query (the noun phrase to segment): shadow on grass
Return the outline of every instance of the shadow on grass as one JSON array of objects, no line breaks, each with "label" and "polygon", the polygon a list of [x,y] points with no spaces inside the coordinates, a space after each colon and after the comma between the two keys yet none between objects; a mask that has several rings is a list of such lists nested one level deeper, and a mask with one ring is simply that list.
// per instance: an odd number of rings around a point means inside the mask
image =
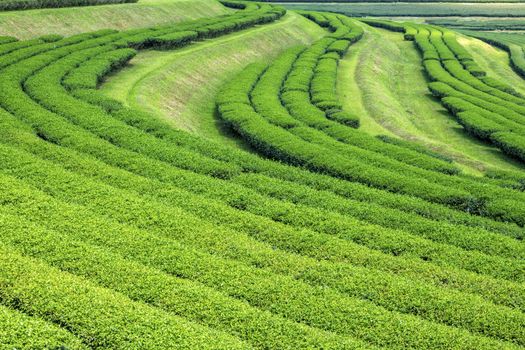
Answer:
[{"label": "shadow on grass", "polygon": [[242,137],[228,126],[226,124],[220,117],[218,110],[215,107],[213,116],[214,120],[214,123],[219,134],[223,137],[234,142],[237,147],[244,151],[250,152],[250,153],[259,155],[264,158],[264,155],[262,155],[242,138]]}]

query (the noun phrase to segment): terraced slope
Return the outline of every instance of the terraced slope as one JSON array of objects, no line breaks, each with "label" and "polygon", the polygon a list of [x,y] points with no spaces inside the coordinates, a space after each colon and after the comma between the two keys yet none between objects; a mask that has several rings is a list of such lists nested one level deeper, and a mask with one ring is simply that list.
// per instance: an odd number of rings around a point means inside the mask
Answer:
[{"label": "terraced slope", "polygon": [[216,100],[221,116],[265,158],[173,128],[163,120],[124,105],[96,90],[100,81],[123,66],[141,49],[175,49],[238,31],[256,30],[273,22],[285,21],[283,9],[228,0],[225,4],[241,9],[233,14],[166,26],[120,32],[106,30],[61,38],[57,36],[0,44],[0,119],[0,323],[11,335],[3,340],[9,347],[45,347],[137,349],[473,349],[518,349],[525,346],[524,238],[524,194],[515,182],[463,176],[454,164],[408,144],[382,141],[359,130],[359,116],[344,108],[337,95],[338,61],[364,35],[361,24],[342,15],[307,13],[303,15],[326,29],[326,35],[310,45],[292,47],[270,62],[251,64],[223,87]]},{"label": "terraced slope", "polygon": [[[218,104],[221,115],[252,146],[270,157],[305,166],[313,170],[325,172],[337,177],[365,183],[372,186],[387,188],[394,192],[410,191],[414,195],[417,190],[401,180],[399,174],[407,174],[411,171],[406,167],[395,175],[388,175],[383,171],[395,167],[395,161],[408,164],[413,167],[437,172],[432,175],[433,183],[453,181],[455,185],[448,184],[447,188],[466,188],[473,186],[481,190],[471,179],[459,176],[454,179],[448,175],[436,175],[440,172],[454,172],[453,168],[449,167],[441,161],[422,154],[415,156],[416,150],[403,146],[386,144],[381,147],[375,146],[379,141],[362,133],[354,132],[350,128],[338,126],[329,120],[345,125],[350,119],[350,115],[341,119],[330,115],[337,106],[329,102],[323,103],[332,99],[316,100],[317,91],[314,82],[322,77],[326,87],[333,86],[333,74],[325,76],[320,68],[316,68],[324,59],[338,60],[339,54],[333,56],[331,47],[337,42],[347,41],[344,47],[355,38],[359,38],[360,28],[356,25],[348,24],[352,29],[337,26],[337,21],[348,21],[343,18],[331,18],[323,19],[320,15],[308,14],[319,23],[330,26],[334,32],[333,36],[323,39],[306,49],[302,48],[292,49],[280,57],[269,66],[255,64],[249,67],[233,81],[226,86],[218,98]],[[425,186],[420,177],[411,183]],[[314,76],[305,73],[310,72],[313,65]],[[412,169],[421,176],[424,172]],[[443,187],[439,192],[442,194],[447,190]],[[375,163],[379,168],[373,169]],[[516,208],[521,206],[517,201]],[[384,167],[379,170],[380,163]],[[360,164],[354,161],[360,159]],[[425,191],[426,196],[431,191]],[[458,184],[462,182],[465,187]],[[484,183],[490,187],[489,182]]]},{"label": "terraced slope", "polygon": [[122,102],[128,106],[148,112],[167,121],[173,126],[219,142],[238,143],[230,137],[224,137],[227,130],[219,125],[215,113],[216,108],[214,99],[220,87],[243,69],[247,62],[264,59],[270,60],[287,48],[296,45],[309,43],[325,34],[324,30],[296,13],[289,12],[281,21],[238,33],[233,33],[215,40],[196,44],[177,51],[142,51],[130,61],[130,65],[108,79],[101,87],[103,93]]},{"label": "terraced slope", "polygon": [[[524,168],[521,163],[506,156],[494,146],[468,136],[466,132],[449,114],[439,101],[432,97],[428,90],[427,80],[418,50],[411,41],[407,41],[398,33],[362,24],[365,31],[363,39],[354,45],[347,55],[341,61],[339,67],[339,93],[341,100],[346,108],[361,116],[361,130],[374,135],[390,135],[413,141],[435,150],[448,157],[454,159],[465,172],[479,174],[490,168],[517,170]],[[509,66],[505,54],[478,40],[459,37],[461,44],[470,51],[475,59],[487,72],[489,76],[505,79],[519,91],[523,91],[525,83]]]},{"label": "terraced slope", "polygon": [[428,85],[434,95],[442,99],[442,103],[456,118],[461,125],[470,133],[479,138],[493,143],[504,152],[521,160],[525,160],[525,135],[522,128],[525,98],[509,85],[487,76],[485,71],[480,68],[469,53],[458,42],[455,34],[444,29],[421,25],[409,25],[391,24],[380,21],[366,21],[372,24],[385,26],[397,30],[405,31],[405,38],[414,39],[423,57],[423,63],[426,71],[432,82]]},{"label": "terraced slope", "polygon": [[490,44],[507,51],[510,59],[510,65],[517,73],[523,77],[525,77],[525,55],[523,49],[525,42],[521,34],[515,33],[500,33],[486,32],[462,31],[466,34],[482,40]]},{"label": "terraced slope", "polygon": [[14,36],[20,39],[28,39],[43,35],[52,34],[70,35],[104,29],[112,29],[121,30],[171,24],[182,21],[227,14],[232,11],[222,6],[218,1],[200,0],[141,0],[137,3],[131,3],[108,6],[94,6],[86,7],[42,9],[23,11],[0,12],[0,35]]}]

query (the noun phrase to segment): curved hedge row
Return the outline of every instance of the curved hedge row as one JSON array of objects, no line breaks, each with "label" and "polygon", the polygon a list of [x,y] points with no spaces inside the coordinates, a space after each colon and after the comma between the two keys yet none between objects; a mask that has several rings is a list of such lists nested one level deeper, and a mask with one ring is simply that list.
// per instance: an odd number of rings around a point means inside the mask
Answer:
[{"label": "curved hedge row", "polygon": [[[99,244],[105,242],[127,257],[149,262],[148,266],[177,271],[179,276],[198,281],[232,296],[239,296],[260,308],[282,315],[292,320],[299,320],[312,326],[345,335],[364,337],[372,343],[385,346],[419,348],[447,347],[451,344],[477,344],[483,348],[503,346],[501,342],[482,336],[473,336],[449,327],[440,326],[425,322],[411,316],[388,312],[370,303],[340,294],[344,292],[349,293],[360,286],[373,286],[378,283],[352,282],[358,272],[348,273],[343,266],[335,267],[325,266],[316,273],[318,262],[302,262],[303,266],[295,266],[293,257],[284,265],[283,257],[270,259],[272,247],[267,247],[265,269],[244,266],[241,262],[247,259],[246,264],[258,254],[257,245],[250,245],[245,258],[240,247],[230,249],[209,243],[216,239],[219,243],[229,236],[234,247],[242,241],[241,237],[212,225],[207,225],[188,216],[182,216],[177,209],[169,206],[169,201],[164,206],[92,181],[27,156],[20,152],[16,152],[16,157],[9,159],[9,167],[18,163],[7,172],[17,174],[34,186],[40,187],[53,196],[85,206],[87,211],[93,211],[121,223],[148,230],[148,234],[123,229],[118,236],[99,229],[101,236],[94,238]],[[474,312],[468,317],[467,312],[482,301],[477,299],[469,301],[439,294],[438,289],[434,297],[425,299],[434,304],[428,306],[428,316],[421,313],[419,317],[437,317],[444,323],[453,322],[457,312],[461,312],[463,326],[486,335],[492,328],[496,337],[509,340],[516,338],[519,342],[521,329],[518,312],[513,317],[511,311],[502,309],[499,314],[489,305],[479,305],[486,315],[487,325],[479,327],[480,313]],[[421,289],[413,296],[409,296],[398,280],[388,290],[399,291],[389,297],[388,307],[396,307],[403,294],[408,307],[417,303],[422,311],[427,307],[419,304]],[[470,305],[462,311],[456,311],[447,316],[435,312],[441,298],[447,299],[446,304],[455,303]],[[298,268],[306,274],[299,279],[322,284],[322,291],[282,276],[285,267],[296,273]],[[392,335],[413,327],[428,327],[429,336],[403,336],[402,342]],[[235,255],[237,261],[223,260],[216,256],[230,252]],[[276,267],[280,275],[272,275],[268,270],[272,269],[273,261],[281,261]],[[387,296],[380,288],[377,301],[385,304]],[[213,255],[192,251],[191,247],[197,247],[201,250],[212,249]],[[43,183],[43,179],[50,175],[59,180],[52,183]],[[84,235],[94,235],[91,226],[80,230]],[[303,307],[312,304],[320,305],[321,299],[328,303],[315,309]],[[149,223],[150,211],[156,212],[157,218],[154,223]],[[375,280],[385,284],[387,276],[379,274]],[[370,279],[370,272],[363,271],[361,278]],[[31,167],[22,169],[30,158],[33,162]],[[368,315],[369,321],[362,323],[363,317],[360,313]],[[163,247],[162,251],[153,252],[152,247]],[[342,317],[350,313],[357,312],[356,317]],[[290,294],[297,304],[290,305]],[[272,292],[271,301],[263,297]],[[3,154],[8,155],[13,150],[5,149]],[[364,293],[370,298],[370,291],[367,287]],[[33,248],[36,253],[48,250]],[[511,326],[511,319],[515,320],[517,326]],[[32,198],[28,188],[26,198]],[[390,334],[381,334],[387,328]],[[402,321],[403,327],[395,326]],[[347,277],[341,282],[342,274]],[[169,265],[161,264],[169,260]],[[13,204],[22,207],[23,203]],[[48,203],[49,199],[41,202]]]},{"label": "curved hedge row", "polygon": [[511,66],[517,73],[523,77],[525,77],[525,55],[522,48],[519,44],[507,41],[492,33],[488,32],[462,31],[466,34],[486,42],[491,45],[495,46],[504,50],[508,52]]},{"label": "curved hedge row", "polygon": [[[52,90],[52,88],[46,88],[46,91],[50,89]],[[64,66],[63,62],[61,65]],[[67,99],[67,98],[68,97],[64,98]],[[150,127],[147,128],[150,129]],[[88,63],[90,62],[89,60]]]},{"label": "curved hedge row", "polygon": [[0,280],[3,286],[0,292],[0,298],[4,304],[16,306],[19,310],[58,324],[67,325],[70,332],[80,335],[84,344],[89,347],[110,347],[133,348],[138,343],[151,349],[163,349],[167,346],[184,349],[194,349],[199,346],[208,349],[249,349],[250,347],[229,335],[208,329],[195,323],[188,322],[181,318],[132,300],[116,292],[112,292],[82,278],[59,270],[41,262],[22,255],[8,246],[1,246]]},{"label": "curved hedge row", "polygon": [[[524,134],[525,116],[525,99],[513,89],[507,85],[487,76],[485,72],[476,64],[472,57],[456,40],[456,35],[450,31],[427,25],[417,25],[418,32],[413,38],[422,55],[424,67],[432,82],[429,87],[433,94],[443,99],[444,104],[466,130],[475,136],[491,142],[505,153],[525,162]],[[370,24],[405,32],[414,28],[401,24],[391,24],[387,21],[365,21]],[[510,51],[510,46],[499,41],[497,45]],[[487,41],[494,43],[484,35],[479,35]]]},{"label": "curved hedge row", "polygon": [[[138,111],[125,108],[117,102],[104,97],[92,90],[76,90],[73,94],[93,103],[99,105],[112,113],[112,116],[144,131],[198,153],[231,163],[240,165],[244,171],[262,173],[272,177],[306,185],[321,190],[328,190],[350,199],[354,199],[362,203],[369,202],[378,203],[382,206],[394,208],[440,221],[448,221],[476,227],[483,226],[511,236],[518,237],[522,234],[510,226],[492,221],[471,216],[412,198],[396,195],[392,193],[376,190],[358,183],[349,183],[325,176],[321,176],[256,157],[216,143],[204,142],[200,139],[183,132],[171,129],[164,123],[153,118],[149,115]],[[257,97],[261,92],[261,99],[276,100],[278,93],[272,94],[269,89],[254,89],[251,94],[253,103],[257,105]],[[285,118],[284,128],[289,122],[291,126],[298,124],[289,115],[279,114]],[[268,73],[265,77],[271,82],[274,76]],[[278,115],[277,108],[273,110],[269,116]],[[262,87],[262,77],[258,87]],[[314,202],[317,206],[323,203]],[[283,112],[283,105],[279,111]],[[303,49],[298,48],[298,53]],[[272,67],[276,66],[277,60]],[[300,195],[299,198],[306,199]]]},{"label": "curved hedge row", "polygon": [[[115,175],[111,175],[107,174],[108,170],[100,169],[100,165],[90,163],[83,165],[87,160],[83,159],[78,161],[77,165],[75,165],[75,169],[78,169],[79,166],[84,168],[84,173],[89,176],[93,176],[93,174],[100,174],[100,179],[109,178],[115,178]],[[155,187],[149,189],[144,187],[144,184],[139,183],[128,176],[127,178],[118,182],[125,185],[131,190],[135,190],[141,192],[139,193],[146,192],[159,193],[159,194],[163,192],[162,187],[155,186]],[[171,206],[180,202],[185,204],[182,205],[190,205],[192,212],[195,212],[195,207],[191,207],[192,197],[179,197],[183,195],[177,192],[176,196],[168,198],[164,198],[168,201],[166,203]],[[196,185],[192,181],[187,175],[181,182],[181,186],[187,185],[190,190],[196,187],[202,187],[202,184]],[[65,157],[58,159],[54,156],[53,158],[57,163],[62,165],[71,163],[71,159],[75,159],[71,154],[63,156]],[[253,194],[249,194],[244,189],[244,193],[240,188],[231,189],[241,196],[246,198],[251,197],[253,198]],[[202,208],[204,218],[209,218],[210,214],[210,210],[211,206],[208,204]],[[279,213],[286,209],[283,209],[278,208],[283,205],[276,202],[274,203],[268,203],[269,208],[275,208]],[[213,195],[213,190],[219,187],[224,187],[228,185],[225,183],[221,184],[217,184],[209,183],[210,189]],[[42,147],[36,147],[36,143],[31,143],[27,145],[27,149],[33,151]],[[224,222],[230,222],[232,218],[228,219],[224,218],[220,217],[222,218],[217,218],[218,220],[217,224],[221,225],[220,224]],[[274,234],[279,235],[279,229],[271,226],[267,228]],[[12,135],[16,133],[10,129],[6,129],[6,135]],[[228,195],[224,197],[226,201],[232,198],[232,194],[228,193]],[[242,220],[243,226],[245,226],[247,222],[252,222],[255,220]],[[283,237],[291,237],[291,231],[286,234],[280,235]],[[300,216],[297,221],[293,224],[296,225],[301,222]],[[219,210],[220,213],[224,213],[225,209],[223,208]],[[413,244],[414,247],[421,246],[421,243],[417,244]],[[272,245],[280,245],[272,240]],[[386,241],[388,242],[392,242],[392,239],[387,238]],[[253,228],[247,228],[249,233]],[[298,237],[298,239],[304,241],[304,237],[302,238]],[[238,237],[234,242],[240,241]],[[408,238],[404,238],[400,241],[404,241]],[[370,253],[366,253],[366,256],[370,256]],[[392,266],[392,264],[388,264],[386,266]],[[479,287],[477,291],[479,294]],[[271,186],[275,186],[272,183]],[[362,238],[362,232],[360,235]],[[378,235],[375,232],[374,235]],[[42,166],[37,166],[38,168]],[[379,212],[375,214],[376,216]],[[61,220],[56,220],[59,222]],[[10,138],[9,136],[6,138]],[[164,191],[166,190],[164,187]],[[230,233],[230,237],[232,237]]]},{"label": "curved hedge row", "polygon": [[[358,117],[342,109],[342,105],[338,100],[336,89],[337,71],[339,59],[345,55],[351,44],[360,40],[364,33],[362,28],[345,16],[338,16],[330,14],[323,14],[312,12],[301,12],[302,15],[312,20],[323,27],[327,27],[332,33],[324,40],[320,41],[313,46],[307,49],[298,59],[295,65],[298,69],[302,69],[303,75],[302,89],[300,86],[299,90],[310,92],[313,104],[324,111],[327,118],[348,126],[355,127],[359,127],[359,121]],[[284,89],[289,91],[294,89],[293,84],[294,75],[298,75],[292,71],[290,78],[286,81]],[[304,71],[313,71],[313,76],[304,75]]]},{"label": "curved hedge row", "polygon": [[[330,137],[309,130],[307,135],[303,130],[301,134],[302,138],[307,137],[309,142],[313,142],[312,137],[315,137],[315,142],[323,146],[333,148],[335,152],[358,154],[368,150],[388,155],[398,161],[427,169],[437,170],[447,173],[457,173],[457,169],[453,166],[420,156],[419,157],[409,150],[386,146],[382,143],[362,133],[352,131],[343,125],[358,127],[357,117],[345,111],[340,111],[341,106],[333,92],[335,83],[331,83],[325,90],[331,90],[332,94],[329,98],[321,99],[318,94],[320,90],[318,81],[326,76],[335,81],[336,76],[334,72],[335,64],[329,60],[338,57],[326,53],[334,43],[331,39],[332,35],[328,35],[328,37],[317,42],[298,56],[285,80],[283,77],[277,79],[284,80],[281,98],[293,117],[312,128],[318,129]],[[340,34],[351,42],[358,39],[362,36],[363,30],[350,22],[347,27],[354,28],[349,32],[345,31]],[[368,160],[376,159],[377,155],[368,152],[366,156]],[[307,74],[312,70],[319,70],[324,74]],[[340,23],[348,23],[349,19],[341,17]],[[355,147],[360,148],[359,152],[355,153]],[[334,142],[331,138],[341,142],[340,144]],[[323,66],[331,67],[328,71]],[[308,90],[311,97],[307,95]],[[323,116],[323,109],[326,117]],[[310,91],[308,86],[310,81]]]},{"label": "curved hedge row", "polygon": [[29,316],[13,309],[0,305],[0,339],[2,339],[2,346],[12,349],[37,348],[45,348],[62,347],[73,350],[80,349],[89,349],[80,340],[69,332],[49,322]]},{"label": "curved hedge row", "polygon": [[[311,15],[332,28],[327,37],[312,47],[293,47],[268,66],[261,64],[251,65],[218,96],[219,111],[255,145],[280,159],[308,166],[313,172],[265,159],[176,130],[149,115],[123,106],[94,90],[103,78],[133,57],[136,48],[152,47],[159,37],[179,38],[178,32],[204,38],[278,17],[281,10],[250,4],[251,9],[226,17],[121,33],[110,31],[80,35],[50,43],[42,42],[0,56],[0,230],[2,251],[0,304],[65,328],[89,347],[132,347],[139,341],[142,348],[239,348],[420,349],[515,348],[524,345],[525,306],[522,229],[511,222],[518,216],[509,210],[524,195],[498,184],[449,174],[452,164],[405,145],[389,144],[329,119],[325,110],[315,106],[311,93],[317,73],[331,75],[315,84],[334,83],[333,63],[340,55],[326,50],[339,40],[333,35],[351,36],[340,15]],[[481,205],[512,213],[508,223],[468,214],[445,200],[447,196],[489,200]],[[314,74],[290,73],[299,66],[314,67]],[[318,169],[336,175],[345,174],[356,182],[317,173]],[[300,98],[300,106],[285,103],[287,98]],[[478,213],[494,218],[495,211]],[[315,111],[309,118],[298,114]]]},{"label": "curved hedge row", "polygon": [[[161,123],[155,122],[146,115],[143,115],[135,111],[133,115],[129,114],[124,108],[121,112],[114,114],[116,118],[120,118],[127,123],[150,132],[154,131],[155,135],[162,137],[173,134],[173,137],[169,137],[170,140],[175,141],[179,144],[184,144],[193,150],[197,150],[204,154],[213,154],[214,158],[218,158],[229,161],[239,161],[242,157],[243,161],[243,168],[261,171],[269,171],[275,168],[275,164],[266,162],[262,163],[259,159],[248,158],[236,152],[235,157],[225,157],[225,155],[231,153],[224,150],[224,152],[216,151],[217,145],[210,147],[206,145],[194,138],[189,141],[188,136],[173,131],[167,132],[166,126]],[[279,99],[274,99],[278,94],[272,95],[267,88],[261,89],[253,90],[252,99],[256,105],[259,93],[261,93],[261,103],[265,99],[269,100],[273,98],[275,107],[280,107],[283,113],[283,108],[279,103]],[[116,104],[113,102],[104,100],[97,100],[94,102],[101,103],[105,108],[114,109]],[[283,170],[285,172],[272,170],[272,174],[279,176],[289,175],[291,169]],[[285,114],[279,113],[287,118],[284,124],[296,125],[298,123]],[[88,96],[88,92],[83,92],[82,96],[91,100],[96,96],[91,92]],[[304,181],[306,178],[302,175],[299,177],[293,177],[293,181]],[[345,196],[350,196],[358,190],[354,187],[352,192],[345,192]],[[265,75],[271,83],[276,77],[272,75]],[[274,116],[278,114],[274,108],[272,112],[269,116]],[[245,95],[244,101],[248,104],[248,99]],[[185,142],[181,142],[181,137],[185,138]],[[380,197],[385,199],[385,193]],[[435,214],[436,207],[432,210]],[[269,106],[262,103],[260,105]],[[254,167],[254,163],[259,165]],[[280,90],[277,86],[276,91]],[[258,85],[262,87],[262,83]],[[261,108],[258,104],[257,108]],[[319,182],[318,178],[315,182]],[[242,96],[242,94],[237,95]]]},{"label": "curved hedge row", "polygon": [[125,48],[104,52],[90,59],[87,64],[82,65],[79,69],[74,70],[72,74],[67,75],[61,82],[70,89],[95,89],[103,77],[122,67],[138,53],[134,49]]},{"label": "curved hedge row", "polygon": [[[343,148],[314,130],[301,127],[305,124],[320,130],[324,133],[331,133],[335,131],[320,114],[316,115],[312,105],[307,104],[308,94],[304,91],[308,80],[301,69],[297,69],[297,74],[289,73],[284,68],[281,73],[269,80],[269,86],[261,90],[276,93],[279,89],[279,82],[284,80],[281,98],[293,118],[290,118],[281,107],[279,114],[268,115],[260,106],[265,101],[256,99],[260,93],[257,82],[267,81],[263,77],[273,71],[271,67],[263,74],[264,66],[256,69],[262,74],[260,78],[254,72],[249,83],[243,80],[233,81],[223,92],[224,96],[234,97],[225,103],[221,93],[219,97],[219,110],[225,119],[255,147],[271,157],[281,159],[291,163],[305,165],[314,170],[321,170],[333,175],[397,192],[417,194],[429,200],[461,206],[468,210],[488,214],[483,207],[490,207],[492,211],[500,207],[483,204],[485,198],[479,202],[473,198],[488,189],[460,179],[451,179],[413,169],[401,167],[407,179],[413,176],[418,178],[418,184],[407,185],[393,182],[404,178],[398,174],[394,179],[386,174],[391,167],[396,165],[376,155],[372,158],[368,150],[374,144],[362,133],[354,132],[347,140],[341,132],[333,135],[346,142],[361,142],[362,151],[342,154],[333,150]],[[472,193],[472,197],[466,196],[461,199],[445,199],[447,191],[458,186]],[[434,186],[438,183],[446,184],[448,190],[442,189],[435,192],[428,190],[417,190],[418,185],[422,188],[428,185],[420,180],[422,175],[432,181],[428,186]],[[506,213],[507,217],[511,216],[520,222],[523,208],[517,204],[514,209]],[[305,64],[312,64],[303,50],[298,57],[305,57],[303,61],[298,60],[292,64],[302,68]],[[253,98],[254,105],[259,114],[255,114],[249,104],[250,100],[249,96],[252,86],[255,86]],[[367,161],[357,164],[351,163],[362,154],[368,154]],[[396,156],[395,151],[386,153],[384,143],[375,139],[380,145],[382,151],[391,156]],[[313,52],[318,52],[320,47],[327,41],[323,40],[313,45]],[[294,137],[275,128],[273,125],[286,128]],[[271,110],[278,108],[278,99],[272,98],[271,102],[274,106]],[[380,174],[392,179],[388,182],[382,182]],[[412,159],[419,162],[425,157],[420,156]],[[444,196],[439,199],[433,196],[438,193]],[[501,215],[499,209],[493,213],[497,216]],[[366,172],[363,167],[374,167]],[[372,178],[363,173],[377,175]],[[279,115],[279,121],[275,120],[275,115]],[[293,148],[283,146],[294,144]],[[369,165],[371,159],[376,159]],[[491,196],[486,192],[487,198]],[[345,161],[347,166],[342,166]],[[323,160],[329,160],[326,164]],[[390,149],[401,149],[395,147]]]}]

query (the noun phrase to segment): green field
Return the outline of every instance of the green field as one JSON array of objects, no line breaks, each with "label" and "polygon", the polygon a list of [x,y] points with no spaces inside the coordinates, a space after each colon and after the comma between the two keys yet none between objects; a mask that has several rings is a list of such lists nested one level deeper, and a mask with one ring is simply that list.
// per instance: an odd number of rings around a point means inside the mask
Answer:
[{"label": "green field", "polygon": [[525,19],[518,19],[506,18],[502,19],[480,18],[466,18],[459,18],[433,19],[427,20],[427,23],[442,26],[458,29],[464,29],[486,31],[494,31],[498,30],[503,31],[520,31],[525,30]]},{"label": "green field", "polygon": [[525,85],[515,51],[521,44],[521,34],[502,34],[459,31],[425,23],[423,19],[394,21],[350,17],[336,13],[287,10],[273,4],[226,0],[142,0],[136,3],[0,12],[0,349],[444,349],[524,349],[525,341]]}]

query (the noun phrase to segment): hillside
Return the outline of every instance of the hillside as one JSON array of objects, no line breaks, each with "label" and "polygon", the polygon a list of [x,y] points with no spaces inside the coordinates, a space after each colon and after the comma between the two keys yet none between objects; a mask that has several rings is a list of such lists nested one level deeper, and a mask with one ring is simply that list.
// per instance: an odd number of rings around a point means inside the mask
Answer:
[{"label": "hillside", "polygon": [[0,35],[14,36],[20,39],[27,39],[42,35],[51,34],[69,35],[103,29],[115,29],[120,30],[124,29],[149,27],[205,17],[211,17],[226,14],[231,11],[223,7],[216,0],[140,0],[139,2],[126,4],[68,8],[39,9],[20,11],[0,12]]},{"label": "hillside", "polygon": [[479,32],[460,31],[423,22],[349,17],[343,14],[314,11],[292,11],[271,4],[231,0],[148,0],[130,4],[1,12],[19,26],[0,21],[0,29],[13,36],[0,36],[0,349],[438,349],[525,349],[525,84],[508,45],[522,49],[518,39],[489,32],[482,42]]},{"label": "hillside", "polygon": [[[491,167],[500,167],[504,169],[522,169],[521,164],[503,156],[492,147],[487,147],[486,143],[467,137],[462,129],[457,127],[457,123],[446,116],[448,111],[429,94],[425,75],[417,48],[398,34],[383,29],[367,27],[365,36],[341,62],[339,73],[340,77],[340,94],[347,110],[352,110],[361,116],[361,129],[375,135],[392,135],[419,142],[452,158],[461,165],[465,171],[476,173]],[[493,75],[511,82],[513,87],[522,91],[525,86],[523,81],[509,66],[504,53],[498,52],[488,45],[461,37],[462,44],[472,52],[478,62]]]},{"label": "hillside", "polygon": [[0,0],[0,11],[5,11],[24,10],[40,8],[55,8],[66,7],[89,6],[109,5],[127,3],[131,3],[139,1],[137,0]]},{"label": "hillside", "polygon": [[[324,35],[324,31],[301,16],[290,12],[281,21],[252,30],[231,34],[209,42],[198,43],[182,50],[162,52],[148,51],[139,53],[131,62],[129,66],[110,78],[101,86],[101,91],[131,107],[152,113],[165,120],[175,127],[221,142],[231,142],[231,138],[223,138],[228,132],[226,128],[217,126],[214,98],[220,87],[238,73],[249,61],[265,59],[271,60],[286,48],[302,44],[308,44]],[[209,67],[203,71],[202,66]]]}]

